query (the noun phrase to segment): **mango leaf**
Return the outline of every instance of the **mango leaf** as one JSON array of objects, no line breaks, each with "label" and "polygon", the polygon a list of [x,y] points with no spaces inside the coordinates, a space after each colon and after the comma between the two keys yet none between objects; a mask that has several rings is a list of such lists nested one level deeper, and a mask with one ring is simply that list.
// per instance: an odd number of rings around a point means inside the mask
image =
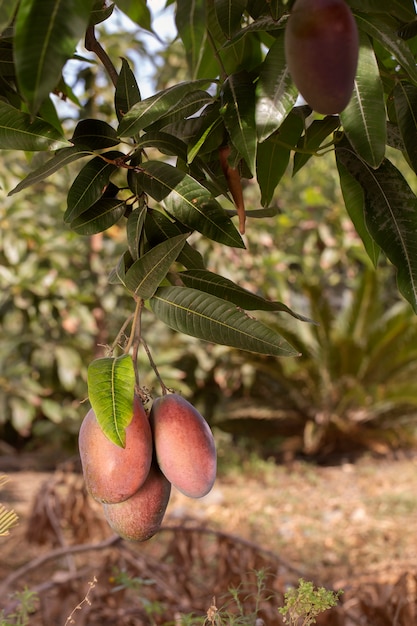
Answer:
[{"label": "mango leaf", "polygon": [[126,208],[126,203],[122,199],[102,197],[85,211],[70,223],[71,229],[81,235],[89,236],[98,233],[103,232],[115,224],[124,215]]},{"label": "mango leaf", "polygon": [[297,148],[300,151],[296,151],[294,157],[293,176],[302,168],[319,148],[326,139],[339,125],[338,117],[329,115],[321,119],[316,119],[309,125],[304,134],[297,143]]},{"label": "mango leaf", "polygon": [[268,206],[272,199],[275,190],[286,170],[290,159],[291,146],[295,145],[303,130],[304,126],[302,118],[291,111],[278,130],[265,141],[259,144],[257,154],[257,179],[261,192],[261,202],[262,206]]},{"label": "mango leaf", "polygon": [[398,82],[394,89],[394,102],[398,125],[403,143],[408,157],[415,172],[417,172],[417,87],[409,83],[402,82]]},{"label": "mango leaf", "polygon": [[282,31],[271,46],[261,67],[257,90],[256,119],[258,138],[260,143],[277,130],[295,104],[298,94],[297,90],[288,71],[284,48],[284,35]]},{"label": "mango leaf", "polygon": [[415,6],[413,0],[350,0],[349,4],[351,8],[359,11],[373,13],[391,13],[396,16],[401,20],[405,21],[410,20],[415,16]]},{"label": "mango leaf", "polygon": [[298,356],[298,352],[292,348],[283,337],[257,320],[249,316],[243,311],[234,305],[220,298],[191,288],[171,286],[172,287],[160,287],[150,301],[151,308],[157,317],[174,330],[203,340],[263,354],[278,356]]},{"label": "mango leaf", "polygon": [[353,93],[349,104],[341,114],[340,118],[347,136],[350,142],[362,159],[366,161],[371,167],[377,168],[384,158],[386,142],[386,114],[383,88],[379,73],[378,65],[372,45],[367,35],[360,33],[360,48],[358,64]]},{"label": "mango leaf", "polygon": [[177,31],[183,42],[189,69],[192,74],[193,79],[206,76],[215,76],[218,71],[218,62],[213,53],[213,49],[209,40],[206,25],[206,4],[205,0],[177,0],[176,21]]},{"label": "mango leaf", "polygon": [[131,255],[134,260],[137,260],[139,253],[139,247],[142,236],[143,228],[147,210],[146,204],[144,204],[131,212],[127,219],[126,230],[128,247]]},{"label": "mango leaf", "polygon": [[74,131],[71,141],[76,146],[97,150],[105,149],[116,145],[120,143],[114,128],[102,120],[94,119],[84,119],[79,121]]},{"label": "mango leaf", "polygon": [[88,392],[90,402],[101,428],[108,439],[120,447],[125,448],[126,436],[125,430],[133,418],[133,406],[135,383],[135,375],[131,355],[123,355],[119,357],[107,357],[94,360],[89,365],[87,374]]},{"label": "mango leaf", "polygon": [[147,0],[135,0],[133,3],[132,0],[116,0],[117,7],[122,11],[134,22],[144,29],[150,32],[154,32],[151,26],[151,14],[147,4]]},{"label": "mango leaf", "polygon": [[146,126],[144,130],[157,130],[170,128],[174,125],[185,121],[206,106],[213,102],[213,97],[205,91],[198,89],[196,89],[184,96],[172,109],[162,116],[156,121],[151,124]]},{"label": "mango leaf", "polygon": [[87,156],[91,156],[91,152],[76,146],[72,146],[67,148],[63,148],[57,151],[55,155],[25,177],[15,188],[10,191],[8,195],[12,195],[30,186],[42,181],[60,169],[72,162]]},{"label": "mango leaf", "polygon": [[202,79],[197,81],[183,82],[176,85],[138,102],[124,115],[119,124],[118,133],[119,137],[129,137],[133,136],[146,127],[157,121],[177,106],[184,96],[194,91],[203,85],[210,84],[210,80]]},{"label": "mango leaf", "polygon": [[417,248],[417,198],[402,175],[392,163],[385,158],[379,168],[375,170],[360,159],[349,146],[338,146],[336,149],[337,157],[350,173],[360,184],[364,192],[365,202],[365,216],[367,228],[373,238],[397,269],[397,281],[400,292],[410,303],[417,314],[417,256],[415,252]]},{"label": "mango leaf", "polygon": [[153,296],[156,290],[168,272],[173,262],[177,259],[178,255],[183,247],[186,239],[189,233],[178,236],[165,241],[154,247],[135,262],[126,273],[125,280],[125,284],[130,291],[140,298],[145,300]]},{"label": "mango leaf", "polygon": [[222,94],[222,107],[221,111],[224,122],[233,144],[245,161],[251,173],[255,173],[257,138],[255,118],[255,90],[253,82],[248,73],[244,72],[240,72],[228,77],[224,84]]},{"label": "mango leaf", "polygon": [[0,149],[5,149],[29,151],[55,150],[69,146],[69,142],[58,132],[54,126],[39,118],[32,119],[30,115],[20,111],[5,102],[0,101]]},{"label": "mango leaf", "polygon": [[5,30],[11,23],[13,19],[19,0],[2,0],[0,3],[0,31],[2,34]]},{"label": "mango leaf", "polygon": [[119,74],[116,86],[114,101],[115,103],[115,110],[119,121],[132,107],[134,105],[141,100],[141,95],[135,76],[130,67],[126,59],[122,58],[122,67]]},{"label": "mango leaf", "polygon": [[[187,232],[187,229],[181,224],[170,219],[160,211],[148,209],[145,222],[145,231],[149,242],[153,246],[177,235]],[[178,257],[178,262],[189,268],[205,268],[205,264],[202,255],[186,241]]]},{"label": "mango leaf", "polygon": [[247,0],[214,0],[214,6],[218,21],[227,39],[231,39],[232,37],[240,28],[243,13],[246,7]]},{"label": "mango leaf", "polygon": [[379,247],[371,236],[366,225],[365,216],[365,207],[364,192],[360,183],[354,178],[340,161],[338,157],[339,152],[336,152],[336,160],[340,179],[341,189],[345,206],[354,226],[364,245],[366,251],[375,268],[379,260],[380,251]]},{"label": "mango leaf", "polygon": [[166,132],[158,131],[148,131],[139,138],[136,143],[136,149],[143,149],[148,147],[152,147],[158,149],[163,154],[174,156],[179,156],[183,161],[187,161],[187,145],[179,138]]},{"label": "mango leaf", "polygon": [[60,79],[63,66],[67,60],[71,58],[79,41],[85,33],[89,21],[93,0],[68,0],[64,2],[57,0],[21,0],[17,13],[15,24],[15,45],[14,49],[17,80],[21,91],[28,104],[29,110],[32,115],[37,113],[42,102],[57,85]]},{"label": "mango leaf", "polygon": [[224,277],[204,269],[193,269],[186,271],[177,273],[186,287],[188,287],[214,295],[239,307],[246,310],[254,310],[284,312],[289,314],[299,320],[311,322],[311,320],[294,312],[281,302],[276,302],[267,300],[237,285],[230,280]]},{"label": "mango leaf", "polygon": [[242,239],[231,221],[219,203],[214,199],[206,188],[186,173],[166,163],[155,161],[148,161],[142,165],[138,173],[138,177],[143,190],[159,202],[164,200],[167,212],[191,230],[196,230],[212,240],[234,247],[244,247]]},{"label": "mango leaf", "polygon": [[364,31],[370,36],[381,43],[383,47],[387,49],[408,74],[411,81],[417,85],[417,68],[413,54],[406,42],[399,37],[397,33],[384,22],[384,20],[374,15],[371,18],[370,16],[355,12],[355,17],[359,28]]},{"label": "mango leaf", "polygon": [[[100,157],[95,157],[86,164],[79,173],[73,182],[69,190],[67,198],[67,208],[63,218],[65,222],[70,223],[101,198],[109,182],[111,174],[118,169],[114,163],[109,163]],[[105,159],[116,160],[125,156],[122,152],[112,151],[105,154]]]}]

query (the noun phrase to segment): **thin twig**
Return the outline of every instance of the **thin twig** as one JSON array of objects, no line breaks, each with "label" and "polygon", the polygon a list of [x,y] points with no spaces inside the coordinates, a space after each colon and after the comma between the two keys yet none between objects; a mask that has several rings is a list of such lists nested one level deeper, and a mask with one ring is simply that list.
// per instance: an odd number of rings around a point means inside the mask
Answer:
[{"label": "thin twig", "polygon": [[42,566],[47,562],[54,559],[69,555],[91,551],[96,551],[111,547],[122,541],[118,535],[113,535],[102,542],[92,544],[74,545],[53,550],[30,561],[9,575],[0,586],[0,597],[4,597],[6,590],[21,577],[29,572]]},{"label": "thin twig", "polygon": [[154,361],[149,348],[146,342],[142,336],[141,341],[147,356],[150,364],[157,378],[162,390],[162,394],[165,395],[170,391],[163,381],[160,375],[157,367],[155,361]]},{"label": "thin twig", "polygon": [[88,27],[85,37],[85,48],[89,51],[94,52],[103,65],[109,76],[114,86],[116,87],[118,79],[118,75],[117,71],[112,62],[110,58],[99,42],[96,38],[95,33],[95,29],[94,25]]}]

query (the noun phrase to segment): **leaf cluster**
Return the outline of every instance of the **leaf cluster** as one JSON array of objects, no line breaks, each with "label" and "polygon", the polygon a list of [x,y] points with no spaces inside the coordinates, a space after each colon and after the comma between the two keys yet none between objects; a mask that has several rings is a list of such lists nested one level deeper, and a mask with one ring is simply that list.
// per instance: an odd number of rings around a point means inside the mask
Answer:
[{"label": "leaf cluster", "polygon": [[[69,187],[64,221],[76,232],[87,237],[105,231],[116,224],[125,223],[127,247],[110,279],[124,285],[133,298],[145,301],[156,316],[173,329],[209,341],[276,356],[299,354],[278,328],[272,329],[248,314],[247,310],[275,310],[305,320],[282,303],[272,303],[207,270],[207,262],[191,243],[202,236],[243,253],[244,208],[241,202],[240,179],[256,179],[262,209],[248,211],[249,219],[263,216],[273,205],[278,184],[291,163],[294,176],[307,165],[311,157],[334,151],[346,208],[375,266],[382,251],[396,267],[399,289],[417,312],[417,260],[416,255],[417,197],[401,172],[387,157],[387,145],[400,152],[406,166],[417,172],[415,107],[417,94],[416,48],[414,38],[415,5],[412,0],[401,2],[349,0],[360,34],[359,61],[352,100],[340,116],[320,117],[300,101],[288,70],[284,50],[284,33],[291,4],[280,0],[178,0],[175,7],[176,25],[189,67],[189,79],[167,87],[144,99],[129,61],[124,58],[118,71],[96,38],[95,26],[109,20],[114,11],[122,11],[141,28],[153,32],[149,4],[83,2],[75,0],[63,6],[55,0],[24,0],[10,3],[10,11],[2,16],[4,63],[0,64],[0,148],[50,152],[51,156],[17,185],[12,194],[41,181],[71,163],[80,162],[80,170]],[[114,87],[114,115],[111,123],[95,117],[81,119],[70,134],[63,131],[51,99],[51,92],[76,100],[64,78],[63,68],[83,36],[85,48],[97,55]],[[238,212],[241,233],[232,221]]]}]

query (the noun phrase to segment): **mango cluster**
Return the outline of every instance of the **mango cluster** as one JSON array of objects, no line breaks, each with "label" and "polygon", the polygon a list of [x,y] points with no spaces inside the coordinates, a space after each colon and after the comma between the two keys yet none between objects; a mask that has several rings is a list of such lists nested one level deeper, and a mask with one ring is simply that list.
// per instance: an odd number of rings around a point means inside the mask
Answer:
[{"label": "mango cluster", "polygon": [[345,0],[296,0],[288,19],[285,31],[285,51],[288,68],[291,76],[300,93],[313,110],[321,114],[339,114],[345,109],[352,96],[357,67],[359,51],[359,36],[357,26],[351,11]]},{"label": "mango cluster", "polygon": [[87,414],[82,422],[79,434],[79,450],[86,487],[91,496],[102,504],[105,517],[111,528],[125,540],[144,541],[150,538],[159,530],[170,498],[172,485],[188,497],[199,498],[208,494],[214,484],[217,466],[216,447],[210,427],[197,410],[180,395],[172,393],[155,399],[148,419],[139,396],[134,397],[133,417],[126,431],[126,443],[124,448],[117,446],[105,436],[92,409]]}]

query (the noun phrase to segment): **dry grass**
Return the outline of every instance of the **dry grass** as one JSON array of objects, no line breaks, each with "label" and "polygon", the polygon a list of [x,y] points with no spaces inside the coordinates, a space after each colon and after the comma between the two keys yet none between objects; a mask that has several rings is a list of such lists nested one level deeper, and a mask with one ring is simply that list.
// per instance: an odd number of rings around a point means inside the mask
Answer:
[{"label": "dry grass", "polygon": [[[331,588],[345,590],[342,607],[325,613],[320,623],[335,626],[410,626],[417,621],[417,537],[414,531],[417,514],[417,457],[393,460],[369,458],[332,467],[317,467],[304,463],[294,463],[291,467],[279,466],[254,459],[246,460],[241,467],[221,474],[212,492],[202,500],[191,500],[174,491],[167,513],[165,529],[147,544],[131,545],[121,541],[78,554],[77,546],[111,540],[111,535],[101,516],[100,508],[84,494],[82,476],[71,471],[51,473],[23,472],[9,473],[10,481],[1,495],[1,502],[16,509],[21,521],[8,538],[2,538],[0,576],[6,584],[0,596],[0,607],[4,605],[10,593],[27,585],[40,589],[42,604],[30,623],[34,626],[62,624],[84,596],[89,582],[96,576],[98,581],[92,594],[92,603],[76,613],[76,624],[112,624],[117,614],[118,625],[160,624],[177,619],[192,612],[204,616],[215,595],[217,606],[223,607],[229,586],[241,587],[244,598],[257,585],[254,571],[264,569],[271,574],[267,586],[274,595],[273,601],[264,601],[261,615],[269,625],[281,624],[276,610],[288,585],[295,584],[300,576]],[[29,570],[31,559],[47,559]],[[127,577],[117,583],[117,571],[127,572]],[[249,598],[245,610],[248,616],[253,609]]]}]

